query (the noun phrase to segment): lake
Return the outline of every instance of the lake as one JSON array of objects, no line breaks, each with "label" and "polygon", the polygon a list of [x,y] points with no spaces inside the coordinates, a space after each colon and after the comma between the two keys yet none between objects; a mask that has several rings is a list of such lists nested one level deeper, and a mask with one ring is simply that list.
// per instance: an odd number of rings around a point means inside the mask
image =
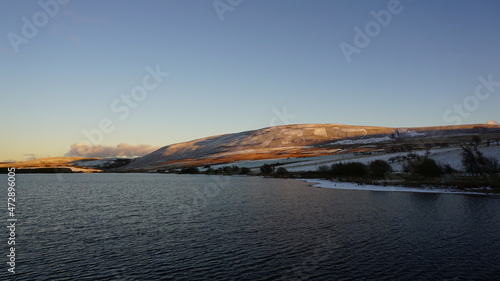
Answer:
[{"label": "lake", "polygon": [[[494,280],[500,276],[500,199],[483,196],[344,190],[317,188],[296,180],[252,177],[187,175],[140,174],[18,174],[16,178],[16,274],[8,272],[8,228],[4,232],[2,243],[3,268],[0,272],[0,280],[360,280]],[[4,207],[4,230],[7,225],[7,175],[1,175],[0,180],[4,189],[0,196]]]}]

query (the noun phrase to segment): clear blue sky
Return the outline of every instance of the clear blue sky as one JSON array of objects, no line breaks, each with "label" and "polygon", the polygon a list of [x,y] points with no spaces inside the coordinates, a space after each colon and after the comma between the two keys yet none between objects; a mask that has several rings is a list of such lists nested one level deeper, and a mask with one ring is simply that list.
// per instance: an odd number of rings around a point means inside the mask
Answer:
[{"label": "clear blue sky", "polygon": [[[500,121],[500,87],[494,83],[490,95],[486,87],[482,87],[481,100],[474,96],[480,77],[500,82],[500,1],[420,1],[401,0],[399,5],[386,0],[367,1],[219,0],[217,11],[213,1],[103,1],[73,0],[64,5],[47,0],[52,17],[35,1],[3,1],[0,13],[0,116],[2,120],[0,160],[23,160],[29,157],[63,156],[71,145],[87,139],[82,131],[96,129],[103,118],[111,120],[114,131],[104,134],[98,145],[141,144],[160,146],[212,135],[242,131],[287,123],[331,123],[386,126],[422,126],[476,123],[484,123],[491,119]],[[115,108],[126,104],[121,102],[112,109],[113,102],[143,83],[148,67],[170,73],[133,108],[127,105],[129,114]],[[372,28],[370,42],[351,55],[348,63],[340,46],[343,41],[355,47],[356,26],[364,32],[367,25]],[[371,11],[388,10],[388,2],[392,8],[390,23],[377,24]],[[452,107],[456,104],[463,106],[464,100],[470,103],[461,113]],[[285,107],[290,118],[279,118]],[[23,18],[39,30],[30,30]],[[156,84],[150,78],[147,85]]]}]

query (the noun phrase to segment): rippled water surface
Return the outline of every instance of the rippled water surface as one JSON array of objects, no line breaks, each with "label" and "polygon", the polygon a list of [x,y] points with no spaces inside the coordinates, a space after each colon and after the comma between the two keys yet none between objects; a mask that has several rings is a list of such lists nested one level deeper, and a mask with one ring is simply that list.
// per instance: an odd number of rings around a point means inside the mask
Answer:
[{"label": "rippled water surface", "polygon": [[[386,280],[497,280],[500,275],[500,200],[481,196],[337,190],[309,187],[305,183],[291,180],[238,177],[144,174],[97,174],[31,175],[17,174],[16,275],[7,272],[7,229],[1,240],[4,260],[0,280],[351,280],[355,279]],[[0,179],[5,187],[8,179],[3,174]],[[6,203],[6,186],[0,197]]]}]

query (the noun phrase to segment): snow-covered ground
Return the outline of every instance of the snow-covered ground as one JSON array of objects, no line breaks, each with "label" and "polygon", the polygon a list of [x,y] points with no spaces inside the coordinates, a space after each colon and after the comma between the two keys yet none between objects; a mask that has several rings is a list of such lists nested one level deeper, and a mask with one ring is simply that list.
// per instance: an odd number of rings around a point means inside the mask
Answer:
[{"label": "snow-covered ground", "polygon": [[[319,166],[325,165],[329,166],[335,163],[344,162],[360,162],[366,164],[376,160],[380,160],[389,161],[394,171],[402,171],[401,162],[396,161],[392,162],[390,159],[396,159],[399,157],[406,156],[409,152],[398,152],[396,153],[375,153],[368,155],[363,155],[350,153],[342,154],[335,154],[322,156],[295,158],[271,159],[265,160],[241,161],[228,164],[215,165],[211,166],[214,169],[229,165],[235,165],[241,167],[246,167],[252,169],[257,172],[260,167],[265,164],[275,164],[279,162],[281,166],[292,172],[301,171],[313,171],[317,170]],[[461,155],[462,149],[457,147],[452,148],[432,149],[429,156],[442,165],[449,164],[453,169],[462,170]],[[500,161],[500,146],[493,146],[487,147],[479,147],[485,156],[495,158]],[[416,151],[413,153],[420,155],[425,155],[428,151]]]},{"label": "snow-covered ground", "polygon": [[321,165],[327,164],[328,165],[335,162],[344,161],[351,161],[351,159],[356,159],[360,157],[367,157],[365,156],[356,156],[350,152],[345,154],[336,154],[320,156],[306,157],[294,157],[286,158],[270,159],[260,160],[240,161],[227,164],[212,165],[211,168],[214,169],[220,168],[226,166],[230,166],[234,165],[240,167],[246,167],[254,170],[258,173],[258,169],[263,165],[268,164],[273,164],[280,163],[280,166],[285,168],[290,171],[304,171],[315,170]]},{"label": "snow-covered ground", "polygon": [[[288,171],[312,171],[317,170],[320,165],[329,165],[340,162],[359,162],[367,164],[375,160],[382,160],[390,162],[390,158],[395,158],[407,155],[407,152],[399,152],[397,153],[385,153],[366,155],[343,154],[323,156],[308,158],[299,163],[294,163],[283,165]],[[442,149],[434,149],[429,151],[430,153],[429,157],[432,158],[442,165],[448,164],[453,168],[459,170],[463,169],[461,158],[462,148],[444,148]],[[480,149],[486,157],[492,157],[500,161],[500,146],[491,146],[489,147],[480,147]],[[390,163],[394,171],[401,171],[401,162],[397,162]],[[421,155],[425,155],[427,151],[416,151],[415,154]],[[274,163],[279,162],[275,160]]]},{"label": "snow-covered ground", "polygon": [[304,179],[305,182],[312,183],[316,187],[338,189],[349,190],[372,191],[381,191],[388,192],[386,191],[399,192],[436,193],[461,194],[486,194],[479,192],[471,192],[457,191],[449,189],[433,189],[413,188],[397,186],[387,186],[365,185],[359,185],[355,183],[343,182],[334,182],[326,180],[320,179]]},{"label": "snow-covered ground", "polygon": [[330,143],[333,145],[341,145],[360,144],[368,144],[384,142],[390,141],[392,140],[390,137],[386,136],[385,137],[371,138],[364,138],[355,140],[349,139],[341,140]]}]

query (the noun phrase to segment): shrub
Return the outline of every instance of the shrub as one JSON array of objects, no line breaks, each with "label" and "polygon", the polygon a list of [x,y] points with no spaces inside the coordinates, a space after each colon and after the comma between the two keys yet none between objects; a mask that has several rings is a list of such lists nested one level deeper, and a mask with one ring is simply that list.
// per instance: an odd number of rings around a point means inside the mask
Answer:
[{"label": "shrub", "polygon": [[274,166],[273,166],[269,164],[264,164],[264,165],[260,167],[260,170],[262,174],[270,174],[274,172]]},{"label": "shrub", "polygon": [[245,175],[249,174],[251,173],[251,169],[247,167],[243,167],[240,169],[240,173],[238,174]]},{"label": "shrub", "polygon": [[240,173],[240,168],[238,166],[232,165],[234,166],[226,166],[222,167],[222,173],[227,175],[231,175]]},{"label": "shrub", "polygon": [[443,173],[446,174],[452,174],[457,172],[457,170],[452,167],[448,164],[445,164],[442,169],[443,169]]},{"label": "shrub", "polygon": [[411,157],[407,157],[406,161],[403,165],[403,170],[413,175],[416,175],[428,177],[438,177],[443,174],[443,170],[440,165],[437,164],[435,160],[426,156],[424,157],[417,155],[411,155]]},{"label": "shrub", "polygon": [[434,159],[426,157],[424,157],[420,162],[415,164],[414,167],[414,173],[418,175],[432,177],[438,177],[442,175],[443,173],[442,168],[438,165]]},{"label": "shrub", "polygon": [[185,167],[184,169],[183,167],[179,173],[184,174],[195,174],[199,173],[199,169],[196,167]]},{"label": "shrub", "polygon": [[368,172],[368,169],[366,165],[362,163],[358,162],[351,162],[347,163],[341,163],[333,164],[331,167],[331,171],[332,175],[339,177],[341,176],[352,177],[359,177],[366,176]]},{"label": "shrub", "polygon": [[283,167],[279,167],[276,171],[276,174],[280,175],[284,175],[288,174],[288,173],[287,169]]},{"label": "shrub", "polygon": [[381,178],[385,176],[386,174],[391,172],[392,171],[392,167],[385,161],[383,160],[375,160],[369,164],[369,168],[371,173],[374,177]]},{"label": "shrub", "polygon": [[318,172],[323,173],[328,173],[330,171],[330,167],[329,167],[326,165],[322,165],[317,168]]}]

